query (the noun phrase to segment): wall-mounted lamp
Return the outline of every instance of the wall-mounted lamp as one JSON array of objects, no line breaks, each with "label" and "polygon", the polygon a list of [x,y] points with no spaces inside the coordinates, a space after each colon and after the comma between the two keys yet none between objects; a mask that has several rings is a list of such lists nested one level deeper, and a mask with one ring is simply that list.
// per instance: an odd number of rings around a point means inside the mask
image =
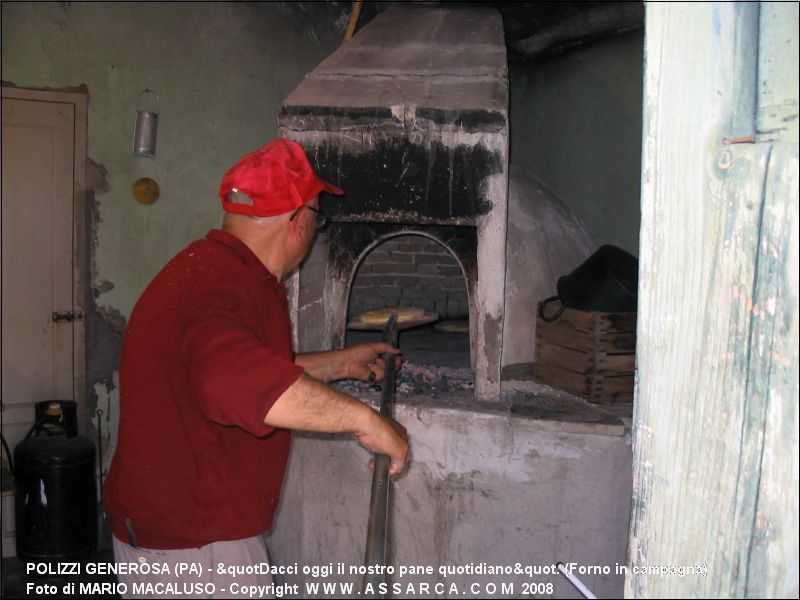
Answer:
[{"label": "wall-mounted lamp", "polygon": [[[155,158],[158,122],[158,114],[157,110],[159,101],[159,96],[152,90],[146,89],[141,92],[137,105],[137,113],[134,136],[133,151],[135,155],[151,158]],[[151,108],[144,110],[142,105],[143,97]],[[155,105],[151,104],[154,97],[155,99]]]}]

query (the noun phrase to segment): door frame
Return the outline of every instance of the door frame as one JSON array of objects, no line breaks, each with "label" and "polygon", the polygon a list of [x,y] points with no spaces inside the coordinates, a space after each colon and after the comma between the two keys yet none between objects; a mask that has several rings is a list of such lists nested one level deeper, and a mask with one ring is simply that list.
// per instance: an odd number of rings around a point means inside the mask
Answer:
[{"label": "door frame", "polygon": [[[633,421],[633,487],[625,591],[625,598],[677,597],[694,598],[791,598],[798,594],[798,337],[798,194],[797,89],[786,75],[797,73],[797,6],[786,3],[647,3],[645,15],[645,59],[637,365]],[[654,577],[639,565],[682,565],[687,577]]]},{"label": "door frame", "polygon": [[87,125],[88,121],[88,91],[74,91],[42,90],[2,85],[2,98],[54,103],[69,104],[73,106],[74,114],[74,124],[72,217],[73,221],[72,249],[73,255],[73,289],[72,294],[73,310],[83,315],[82,319],[73,321],[73,398],[76,402],[79,422],[84,429],[88,425],[86,411],[85,353],[86,291],[88,283],[87,225],[85,216],[86,200]]}]

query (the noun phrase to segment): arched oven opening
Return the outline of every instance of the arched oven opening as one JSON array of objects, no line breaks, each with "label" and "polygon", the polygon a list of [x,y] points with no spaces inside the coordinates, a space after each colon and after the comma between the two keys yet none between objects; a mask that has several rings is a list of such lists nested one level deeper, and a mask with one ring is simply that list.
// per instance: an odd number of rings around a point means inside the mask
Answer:
[{"label": "arched oven opening", "polygon": [[[464,272],[456,257],[444,244],[424,234],[410,233],[383,238],[365,252],[356,268],[350,284],[347,311],[347,323],[359,323],[359,317],[370,310],[413,307],[439,317],[436,321],[401,330],[398,342],[406,366],[400,377],[410,380],[424,372],[429,383],[444,377],[472,382],[474,378],[470,348],[469,321],[469,296]],[[381,340],[381,331],[348,327],[344,346]]]}]

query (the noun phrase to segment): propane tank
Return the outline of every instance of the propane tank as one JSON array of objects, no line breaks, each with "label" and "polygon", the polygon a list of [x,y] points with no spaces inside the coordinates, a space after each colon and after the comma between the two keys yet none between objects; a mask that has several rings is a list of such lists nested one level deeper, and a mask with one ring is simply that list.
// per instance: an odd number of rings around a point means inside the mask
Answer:
[{"label": "propane tank", "polygon": [[95,446],[87,437],[78,434],[76,402],[67,400],[56,400],[36,403],[36,423],[25,438],[16,446],[14,456],[16,491],[15,515],[17,556],[24,561],[48,561],[79,560],[88,557],[97,547],[97,503],[95,477]]}]

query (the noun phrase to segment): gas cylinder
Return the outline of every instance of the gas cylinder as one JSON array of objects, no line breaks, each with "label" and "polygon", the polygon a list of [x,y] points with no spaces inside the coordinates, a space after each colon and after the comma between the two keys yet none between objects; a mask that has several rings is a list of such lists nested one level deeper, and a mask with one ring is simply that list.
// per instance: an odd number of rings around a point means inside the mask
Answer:
[{"label": "gas cylinder", "polygon": [[17,556],[24,561],[51,561],[80,560],[88,557],[97,547],[97,505],[95,471],[95,446],[87,437],[78,434],[76,402],[67,400],[55,400],[36,403],[36,423],[25,438],[15,448],[14,459],[16,491],[15,515]]}]

